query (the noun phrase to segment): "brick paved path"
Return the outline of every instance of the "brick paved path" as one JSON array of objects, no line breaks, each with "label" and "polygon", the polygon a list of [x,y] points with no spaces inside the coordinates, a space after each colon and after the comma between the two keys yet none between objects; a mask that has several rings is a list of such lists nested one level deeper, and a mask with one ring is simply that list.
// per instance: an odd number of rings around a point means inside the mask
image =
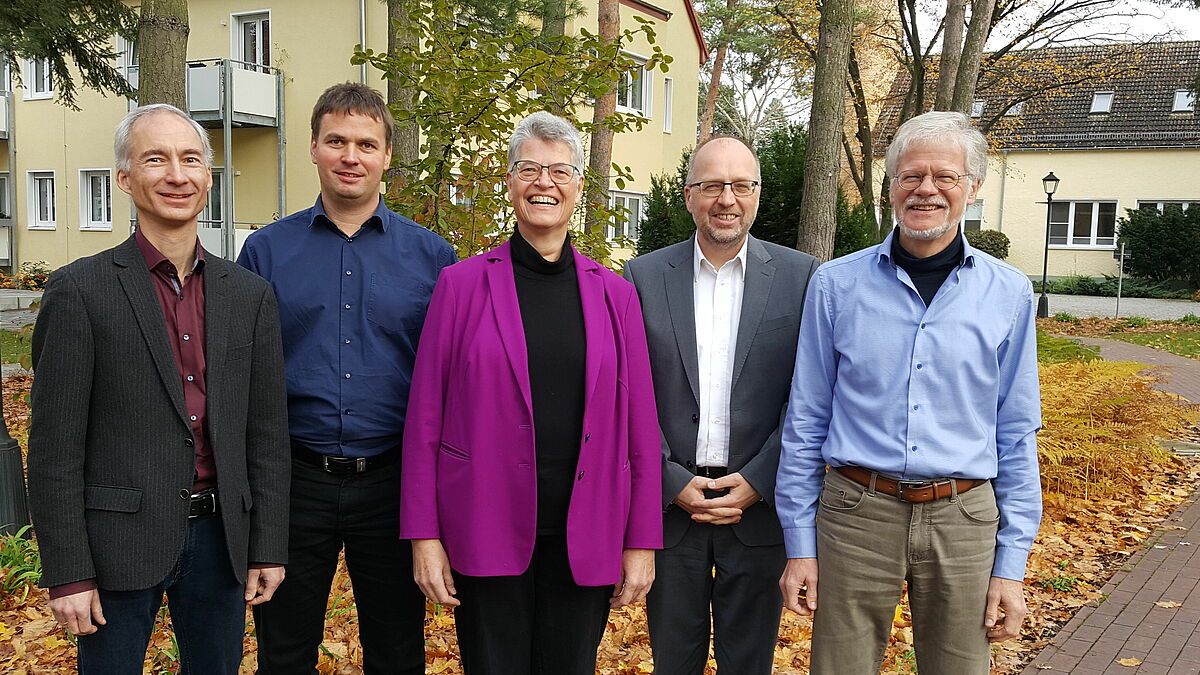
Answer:
[{"label": "brick paved path", "polygon": [[[1074,675],[1200,675],[1200,493],[1183,503],[1156,532],[1149,547],[1131,556],[1122,571],[1117,572],[1101,591],[1107,598],[1097,607],[1083,607],[1021,674],[1070,673]],[[1165,379],[1155,387],[1200,403],[1200,361],[1123,342],[1096,338],[1072,338],[1101,347],[1101,357],[1110,360],[1133,360],[1155,365],[1155,374]],[[1138,667],[1122,666],[1118,661],[1129,657],[1143,662]]]}]

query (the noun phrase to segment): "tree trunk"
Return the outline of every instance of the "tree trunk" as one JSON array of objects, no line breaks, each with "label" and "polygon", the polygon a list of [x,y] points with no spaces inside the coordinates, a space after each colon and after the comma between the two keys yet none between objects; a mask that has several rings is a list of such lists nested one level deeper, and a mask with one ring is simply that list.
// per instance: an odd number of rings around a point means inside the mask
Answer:
[{"label": "tree trunk", "polygon": [[845,110],[844,98],[854,15],[854,0],[824,0],[821,9],[818,43],[818,56],[816,60],[804,184],[800,211],[797,247],[826,262],[832,257],[836,224],[836,208],[840,166],[840,150]]},{"label": "tree trunk", "polygon": [[[877,240],[881,239],[879,223],[876,219],[875,210],[875,199],[873,183],[873,138],[870,123],[870,114],[867,105],[856,53],[852,44],[848,56],[849,76],[849,84],[857,123],[856,138],[858,142],[862,165],[861,173],[856,179],[861,201],[869,205],[873,228]],[[854,158],[848,155],[848,162],[853,164]]]},{"label": "tree trunk", "polygon": [[947,9],[944,22],[944,37],[938,72],[938,84],[934,108],[938,110],[951,110],[962,49],[963,31],[967,0],[948,0]]},{"label": "tree trunk", "polygon": [[[568,0],[542,0],[540,14],[541,24],[541,36],[543,40],[543,50],[559,52],[559,42],[565,34],[568,11]],[[569,101],[561,100],[553,94],[562,88],[557,79],[551,81],[546,91],[542,92],[540,100],[545,110],[559,116],[567,116]]]},{"label": "tree trunk", "polygon": [[[711,138],[716,105],[724,66],[728,50],[728,42],[721,38],[727,33],[731,32],[731,27],[726,24],[727,18],[722,21],[721,29],[718,34],[719,44],[715,54],[711,71],[711,75],[706,94],[705,107],[701,117],[698,143],[702,143]],[[736,8],[737,0],[727,0],[727,12],[726,17],[730,17]]]},{"label": "tree trunk", "polygon": [[[898,5],[904,37],[904,41],[911,59],[909,63],[911,83],[909,93],[913,103],[909,113],[909,117],[924,113],[925,97],[925,59],[919,35],[918,15],[919,11],[915,0],[898,0]],[[909,118],[902,115],[899,121],[901,123]]]},{"label": "tree trunk", "polygon": [[[591,136],[589,167],[595,179],[586,189],[584,230],[588,233],[596,232],[606,224],[596,209],[607,206],[614,132],[602,126],[601,122],[616,111],[618,77],[614,76],[611,83],[612,87],[609,92],[595,101],[593,116],[594,129]],[[598,25],[598,35],[606,44],[617,41],[620,29],[619,0],[599,0],[597,15]]]},{"label": "tree trunk", "polygon": [[[395,192],[412,177],[401,166],[419,160],[419,126],[412,122],[404,123],[394,122],[392,142],[393,164],[387,171],[387,187],[389,196],[395,197]],[[414,28],[409,19],[407,0],[387,0],[389,26],[388,37],[388,52],[394,54],[418,48]],[[411,110],[415,101],[414,90],[401,86],[396,78],[388,78],[387,93],[387,100],[390,105],[406,110]]]},{"label": "tree trunk", "polygon": [[142,0],[138,35],[139,55],[139,81],[138,104],[167,103],[187,111],[186,88],[186,57],[189,29],[187,0]]},{"label": "tree trunk", "polygon": [[983,52],[992,26],[992,15],[996,0],[973,0],[972,11],[956,79],[953,98],[950,109],[969,115],[975,94]]}]

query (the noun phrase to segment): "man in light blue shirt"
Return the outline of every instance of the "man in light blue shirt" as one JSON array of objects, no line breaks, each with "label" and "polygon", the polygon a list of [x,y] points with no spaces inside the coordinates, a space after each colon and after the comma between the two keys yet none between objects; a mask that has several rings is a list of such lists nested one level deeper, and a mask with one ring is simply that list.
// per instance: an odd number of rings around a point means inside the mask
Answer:
[{"label": "man in light blue shirt", "polygon": [[901,125],[886,157],[897,229],[881,244],[824,264],[809,283],[777,478],[776,496],[789,562],[780,583],[786,607],[814,618],[812,674],[853,675],[878,672],[896,606],[906,581],[913,615],[916,658],[922,675],[985,675],[989,668],[989,643],[1018,636],[1026,612],[1023,589],[1026,559],[1041,517],[1041,497],[1035,435],[1041,426],[1032,287],[1022,272],[968,245],[959,228],[965,206],[973,202],[987,171],[987,142],[961,113],[931,112]]}]

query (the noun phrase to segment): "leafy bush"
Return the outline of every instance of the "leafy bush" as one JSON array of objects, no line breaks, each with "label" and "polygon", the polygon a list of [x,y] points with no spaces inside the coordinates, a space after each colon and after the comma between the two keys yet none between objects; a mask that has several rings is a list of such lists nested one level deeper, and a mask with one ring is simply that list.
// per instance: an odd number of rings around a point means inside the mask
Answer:
[{"label": "leafy bush", "polygon": [[1193,288],[1200,287],[1200,207],[1192,206],[1185,211],[1175,206],[1168,206],[1161,213],[1155,209],[1128,209],[1126,218],[1120,219],[1119,227],[1121,239],[1126,242],[1129,258],[1125,263],[1125,270],[1135,276],[1158,281],[1169,281],[1175,279],[1187,279]]},{"label": "leafy bush", "polygon": [[861,202],[853,207],[849,206],[843,193],[839,191],[838,195],[836,215],[836,226],[833,255],[836,258],[862,249],[874,243],[874,218],[869,205]]},{"label": "leafy bush", "polygon": [[[1047,292],[1056,294],[1116,297],[1118,289],[1118,277],[1105,274],[1102,278],[1097,278],[1080,275],[1074,275],[1047,282]],[[1188,299],[1192,297],[1191,291],[1173,289],[1171,283],[1126,276],[1121,280],[1120,287],[1122,297],[1166,299]],[[1034,292],[1041,293],[1041,280],[1033,280]]]},{"label": "leafy bush", "polygon": [[16,275],[10,276],[0,272],[0,288],[32,290],[43,290],[51,270],[45,261],[26,261],[19,266]]},{"label": "leafy bush", "polygon": [[1002,260],[1006,258],[1009,253],[1010,239],[1003,233],[997,230],[978,230],[965,232],[967,241],[974,247]]},{"label": "leafy bush", "polygon": [[1190,313],[1177,320],[1181,323],[1187,325],[1200,325],[1200,317],[1193,313]]},{"label": "leafy bush", "polygon": [[1144,328],[1150,326],[1150,321],[1143,317],[1129,317],[1123,321],[1120,325],[1121,328]]},{"label": "leafy bush", "polygon": [[0,595],[4,598],[17,597],[16,604],[22,604],[41,578],[42,568],[37,542],[29,538],[30,526],[26,525],[14,535],[0,537]]},{"label": "leafy bush", "polygon": [[660,176],[651,176],[651,188],[646,198],[644,215],[640,228],[636,251],[641,255],[687,239],[694,230],[694,222],[687,211],[683,193],[683,189],[686,178],[689,150],[682,158],[675,174],[664,174]]},{"label": "leafy bush", "polygon": [[1052,318],[1056,321],[1061,322],[1066,322],[1077,323],[1081,320],[1079,318],[1069,313],[1064,312],[1060,312],[1055,314]]}]

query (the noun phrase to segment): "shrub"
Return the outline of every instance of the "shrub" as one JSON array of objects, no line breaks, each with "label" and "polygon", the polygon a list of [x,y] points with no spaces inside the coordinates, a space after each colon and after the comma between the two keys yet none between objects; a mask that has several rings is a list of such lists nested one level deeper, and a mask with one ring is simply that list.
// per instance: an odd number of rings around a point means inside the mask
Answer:
[{"label": "shrub", "polygon": [[1127,209],[1127,218],[1122,218],[1119,223],[1120,238],[1126,243],[1129,257],[1125,263],[1125,270],[1134,276],[1160,281],[1187,279],[1193,288],[1200,287],[1200,207],[1193,206],[1185,210],[1169,205],[1161,213],[1155,209]]},{"label": "shrub", "polygon": [[1200,317],[1193,313],[1189,313],[1178,320],[1180,323],[1191,326],[1194,325],[1200,325]]},{"label": "shrub", "polygon": [[1129,317],[1117,326],[1121,328],[1144,328],[1150,326],[1150,321],[1143,317]]},{"label": "shrub", "polygon": [[1052,318],[1056,321],[1061,322],[1066,322],[1079,323],[1080,319],[1072,314],[1064,312],[1060,312],[1055,314]]},{"label": "shrub", "polygon": [[14,535],[0,537],[0,596],[6,599],[10,597],[17,598],[16,604],[23,604],[31,591],[41,578],[42,568],[37,542],[29,537],[30,526],[26,525]]},{"label": "shrub", "polygon": [[970,245],[995,257],[1002,260],[1006,258],[1009,253],[1010,239],[1003,233],[997,230],[966,231],[966,238]]},{"label": "shrub", "polygon": [[691,215],[687,212],[683,192],[690,152],[684,155],[675,173],[658,176],[651,176],[651,189],[646,198],[646,207],[637,242],[637,254],[641,255],[687,239],[695,229]]},{"label": "shrub", "polygon": [[50,273],[50,269],[45,261],[26,261],[19,266],[16,275],[10,276],[0,272],[0,288],[32,290],[43,290]]}]

